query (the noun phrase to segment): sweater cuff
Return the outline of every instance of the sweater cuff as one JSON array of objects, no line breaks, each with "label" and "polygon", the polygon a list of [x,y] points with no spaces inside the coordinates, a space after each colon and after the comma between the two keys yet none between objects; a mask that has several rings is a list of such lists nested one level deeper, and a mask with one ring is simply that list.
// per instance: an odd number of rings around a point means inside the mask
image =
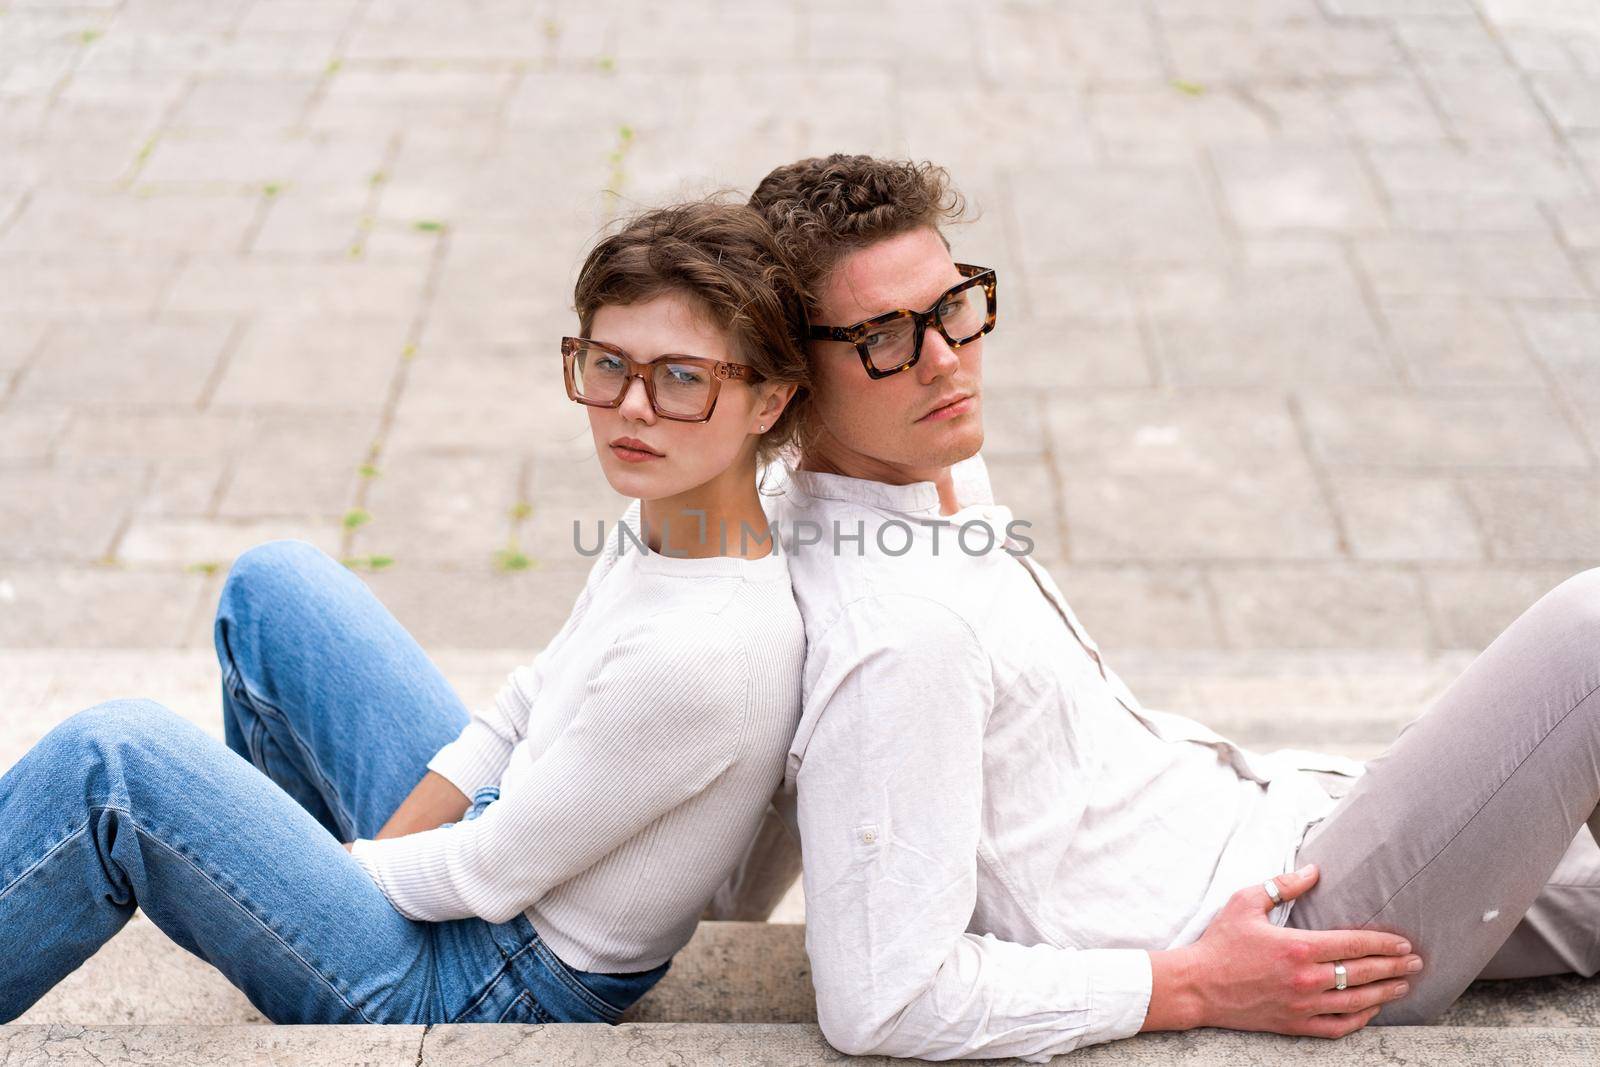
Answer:
[{"label": "sweater cuff", "polygon": [[371,859],[365,852],[365,847],[373,843],[370,839],[359,838],[350,843],[349,852],[371,879],[382,890],[383,885],[376,868]]},{"label": "sweater cuff", "polygon": [[410,920],[435,922],[471,917],[475,914],[455,896],[453,879],[449,876],[444,836],[457,828],[458,823],[422,832],[379,840],[359,839],[351,843],[351,853],[398,912]]},{"label": "sweater cuff", "polygon": [[1149,953],[1142,949],[1093,949],[1094,965],[1090,978],[1090,1022],[1084,1043],[1096,1043],[1122,1039],[1138,1033],[1146,1019],[1153,988],[1153,969]]},{"label": "sweater cuff", "polygon": [[440,749],[425,766],[442,776],[467,797],[471,798],[480,787],[499,784],[508,764],[512,747],[484,724],[474,718],[457,738]]}]

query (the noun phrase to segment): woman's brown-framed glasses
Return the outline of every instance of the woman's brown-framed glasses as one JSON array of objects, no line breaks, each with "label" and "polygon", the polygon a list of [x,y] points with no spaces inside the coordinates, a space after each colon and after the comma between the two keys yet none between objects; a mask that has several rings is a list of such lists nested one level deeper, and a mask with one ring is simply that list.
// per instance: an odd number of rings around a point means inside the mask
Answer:
[{"label": "woman's brown-framed glasses", "polygon": [[642,380],[650,403],[657,416],[677,421],[702,422],[710,419],[722,382],[729,380],[760,381],[764,377],[748,366],[709,358],[666,353],[649,362],[637,361],[615,345],[586,338],[566,336],[561,339],[565,383],[569,398],[580,404],[608,408],[620,407],[630,382],[635,378]]},{"label": "woman's brown-framed glasses", "polygon": [[920,357],[923,337],[931,321],[951,348],[956,349],[995,328],[997,275],[993,269],[969,264],[954,264],[965,280],[945,291],[928,311],[896,309],[845,327],[812,326],[807,330],[809,339],[846,342],[854,345],[870,378],[879,379],[914,366]]}]

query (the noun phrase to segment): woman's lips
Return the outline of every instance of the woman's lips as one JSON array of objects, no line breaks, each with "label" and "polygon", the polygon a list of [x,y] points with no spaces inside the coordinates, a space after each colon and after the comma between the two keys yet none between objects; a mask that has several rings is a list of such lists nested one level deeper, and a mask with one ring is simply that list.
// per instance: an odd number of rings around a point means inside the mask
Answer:
[{"label": "woman's lips", "polygon": [[610,447],[614,454],[625,461],[635,463],[664,458],[659,454],[614,443]]},{"label": "woman's lips", "polygon": [[975,397],[969,395],[935,410],[927,414],[917,421],[939,421],[959,416],[971,410]]}]

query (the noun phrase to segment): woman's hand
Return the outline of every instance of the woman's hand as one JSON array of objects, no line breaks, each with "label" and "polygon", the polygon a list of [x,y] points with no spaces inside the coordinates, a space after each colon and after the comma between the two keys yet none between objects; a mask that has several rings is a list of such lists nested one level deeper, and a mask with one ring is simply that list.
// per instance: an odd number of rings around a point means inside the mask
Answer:
[{"label": "woman's hand", "polygon": [[[1302,1036],[1341,1037],[1366,1025],[1384,1005],[1409,992],[1408,976],[1421,968],[1421,960],[1400,935],[1370,930],[1312,931],[1275,927],[1266,916],[1274,905],[1264,886],[1258,883],[1235,892],[1196,943],[1168,953],[1152,953],[1158,988],[1165,986],[1163,1017],[1147,1029],[1185,1029],[1197,1025]],[[1318,879],[1314,864],[1273,879],[1286,902],[1306,892]],[[1347,971],[1347,989],[1337,991],[1334,964],[1343,961]],[[1182,1011],[1187,1025],[1160,1025],[1175,1018],[1173,1011]],[[1153,989],[1152,1009],[1158,1000]]]},{"label": "woman's hand", "polygon": [[348,852],[352,852],[352,848],[353,842],[349,842],[347,843],[343,843],[342,847]]}]

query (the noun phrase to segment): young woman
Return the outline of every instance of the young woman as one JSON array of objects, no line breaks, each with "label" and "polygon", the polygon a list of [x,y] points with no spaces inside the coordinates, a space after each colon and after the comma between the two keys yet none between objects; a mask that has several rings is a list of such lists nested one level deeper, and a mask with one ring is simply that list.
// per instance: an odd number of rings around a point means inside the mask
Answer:
[{"label": "young woman", "polygon": [[702,202],[641,215],[590,253],[575,290],[581,337],[565,338],[536,388],[560,388],[586,407],[603,472],[614,489],[635,498],[623,518],[634,537],[609,537],[565,625],[532,664],[514,670],[492,704],[470,714],[426,655],[357,577],[305,541],[260,544],[234,562],[213,630],[221,666],[226,747],[159,704],[135,699],[101,703],[60,723],[0,779],[0,1022],[14,1019],[113,936],[138,906],[174,940],[219,968],[271,1020],[284,1023],[613,1021],[660,978],[748,844],[779,781],[798,714],[804,637],[784,558],[772,550],[756,484],[756,467],[789,437],[806,373],[792,329],[795,289],[759,216],[745,207]]}]

